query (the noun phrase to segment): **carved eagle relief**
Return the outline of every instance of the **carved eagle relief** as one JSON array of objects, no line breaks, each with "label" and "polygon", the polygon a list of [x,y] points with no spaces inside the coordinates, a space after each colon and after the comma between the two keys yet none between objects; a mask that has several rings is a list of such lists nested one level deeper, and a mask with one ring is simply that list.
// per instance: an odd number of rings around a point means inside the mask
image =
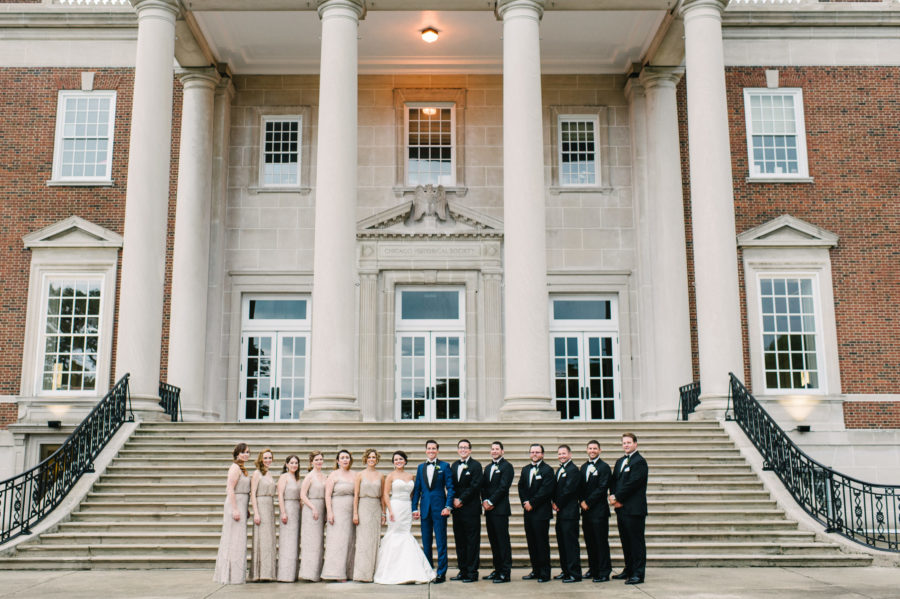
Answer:
[{"label": "carved eagle relief", "polygon": [[449,211],[448,202],[444,188],[441,184],[436,188],[431,184],[424,186],[420,185],[416,187],[411,209],[411,222],[417,222],[426,216],[434,216],[439,220],[444,222],[449,220]]}]

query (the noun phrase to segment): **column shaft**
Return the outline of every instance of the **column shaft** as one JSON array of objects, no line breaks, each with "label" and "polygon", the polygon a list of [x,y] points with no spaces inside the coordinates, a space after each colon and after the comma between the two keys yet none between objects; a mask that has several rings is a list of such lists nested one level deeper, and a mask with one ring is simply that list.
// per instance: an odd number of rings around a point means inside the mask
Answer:
[{"label": "column shaft", "polygon": [[130,371],[131,394],[138,408],[153,409],[153,403],[142,404],[140,400],[158,397],[165,267],[165,241],[168,215],[175,22],[177,3],[171,0],[134,0],[138,16],[138,33],[130,139],[121,281],[119,300],[116,363],[116,378]]}]

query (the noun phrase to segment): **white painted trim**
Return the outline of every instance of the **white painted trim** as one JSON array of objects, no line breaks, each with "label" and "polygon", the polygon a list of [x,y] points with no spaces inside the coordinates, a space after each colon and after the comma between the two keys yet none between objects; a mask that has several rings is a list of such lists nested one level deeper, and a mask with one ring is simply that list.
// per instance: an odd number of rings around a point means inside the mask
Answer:
[{"label": "white painted trim", "polygon": [[601,165],[602,158],[600,132],[600,118],[598,113],[590,114],[578,114],[567,113],[557,115],[556,158],[561,172],[562,166],[562,122],[590,122],[593,127],[594,181],[586,184],[564,183],[560,174],[558,178],[558,183],[557,187],[561,190],[576,190],[583,191],[601,188],[603,183]]},{"label": "white painted trim", "polygon": [[[299,191],[303,185],[303,177],[302,179],[304,157],[303,150],[304,137],[303,132],[303,116],[299,114],[280,115],[270,114],[262,114],[260,120],[259,160],[258,167],[258,191],[271,191],[294,190]],[[278,183],[268,183],[265,179],[265,139],[266,123],[271,122],[296,122],[298,126],[297,153],[296,173],[297,183],[293,185]]]},{"label": "white painted trim", "polygon": [[[70,182],[81,184],[112,184],[113,154],[115,133],[117,91],[113,90],[95,90],[91,91],[73,90],[59,90],[58,95],[52,173],[51,181],[55,184]],[[107,172],[104,176],[65,176],[61,175],[63,131],[65,124],[65,106],[66,100],[73,97],[98,98],[105,98],[110,100],[108,123],[108,142],[106,158]]]},{"label": "white painted trim", "polygon": [[[752,180],[758,178],[783,180],[785,181],[809,179],[808,161],[806,143],[806,132],[804,115],[803,94],[801,88],[744,88],[744,109],[748,166],[748,179]],[[752,97],[760,97],[763,96],[790,96],[794,98],[795,128],[795,134],[797,141],[797,155],[798,173],[756,173],[754,169],[753,147],[752,142],[753,133],[750,102]]]}]

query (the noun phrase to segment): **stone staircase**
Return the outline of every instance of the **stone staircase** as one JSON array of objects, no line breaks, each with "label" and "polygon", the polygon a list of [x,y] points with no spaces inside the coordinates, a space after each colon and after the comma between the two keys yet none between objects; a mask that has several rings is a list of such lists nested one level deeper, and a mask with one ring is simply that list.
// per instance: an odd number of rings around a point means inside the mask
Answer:
[{"label": "stone staircase", "polygon": [[[213,568],[223,516],[224,480],[234,444],[242,440],[250,444],[253,458],[264,446],[273,449],[279,467],[286,454],[298,454],[304,463],[309,450],[324,450],[329,465],[339,447],[349,449],[358,460],[365,448],[376,447],[382,454],[381,470],[389,472],[391,451],[400,448],[409,454],[411,467],[424,459],[424,439],[434,437],[442,444],[441,458],[453,462],[458,438],[467,438],[473,443],[473,457],[486,464],[490,441],[501,439],[518,475],[510,492],[514,504],[511,531],[514,565],[524,567],[529,561],[516,490],[519,469],[528,462],[528,446],[533,442],[544,443],[549,464],[556,465],[555,450],[560,442],[572,445],[578,463],[583,462],[585,441],[597,437],[605,452],[600,456],[611,465],[620,454],[620,432],[633,430],[638,436],[640,450],[650,465],[647,545],[649,566],[863,566],[872,563],[868,555],[842,553],[837,544],[819,541],[786,517],[717,422],[652,423],[501,423],[445,424],[343,423],[242,424],[200,423],[142,423],[83,502],[58,529],[19,546],[15,555],[0,561],[0,569],[100,569]],[[622,568],[621,551],[613,517],[609,523],[614,569]],[[483,528],[481,556],[490,563],[490,548]],[[551,545],[557,556],[551,527]],[[451,569],[454,558],[451,533]]]}]

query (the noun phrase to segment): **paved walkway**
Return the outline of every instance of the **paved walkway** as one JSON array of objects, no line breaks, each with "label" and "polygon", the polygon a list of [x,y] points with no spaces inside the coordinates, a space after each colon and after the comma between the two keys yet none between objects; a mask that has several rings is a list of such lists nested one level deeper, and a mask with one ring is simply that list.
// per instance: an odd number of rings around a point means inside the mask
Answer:
[{"label": "paved walkway", "polygon": [[677,598],[718,599],[806,598],[827,599],[898,599],[900,595],[900,568],[668,568],[651,570],[646,584],[626,587],[622,582],[565,584],[555,582],[540,584],[519,580],[525,571],[515,571],[512,584],[494,585],[485,580],[471,585],[452,581],[441,585],[387,586],[357,583],[262,583],[232,586],[224,586],[211,582],[212,572],[195,570],[97,571],[0,571],[0,598],[95,599],[141,598],[146,599],[215,599],[257,597],[271,599],[293,597],[333,597],[338,594],[349,597],[415,597],[431,599],[484,597],[489,598],[588,597],[673,599]]}]

